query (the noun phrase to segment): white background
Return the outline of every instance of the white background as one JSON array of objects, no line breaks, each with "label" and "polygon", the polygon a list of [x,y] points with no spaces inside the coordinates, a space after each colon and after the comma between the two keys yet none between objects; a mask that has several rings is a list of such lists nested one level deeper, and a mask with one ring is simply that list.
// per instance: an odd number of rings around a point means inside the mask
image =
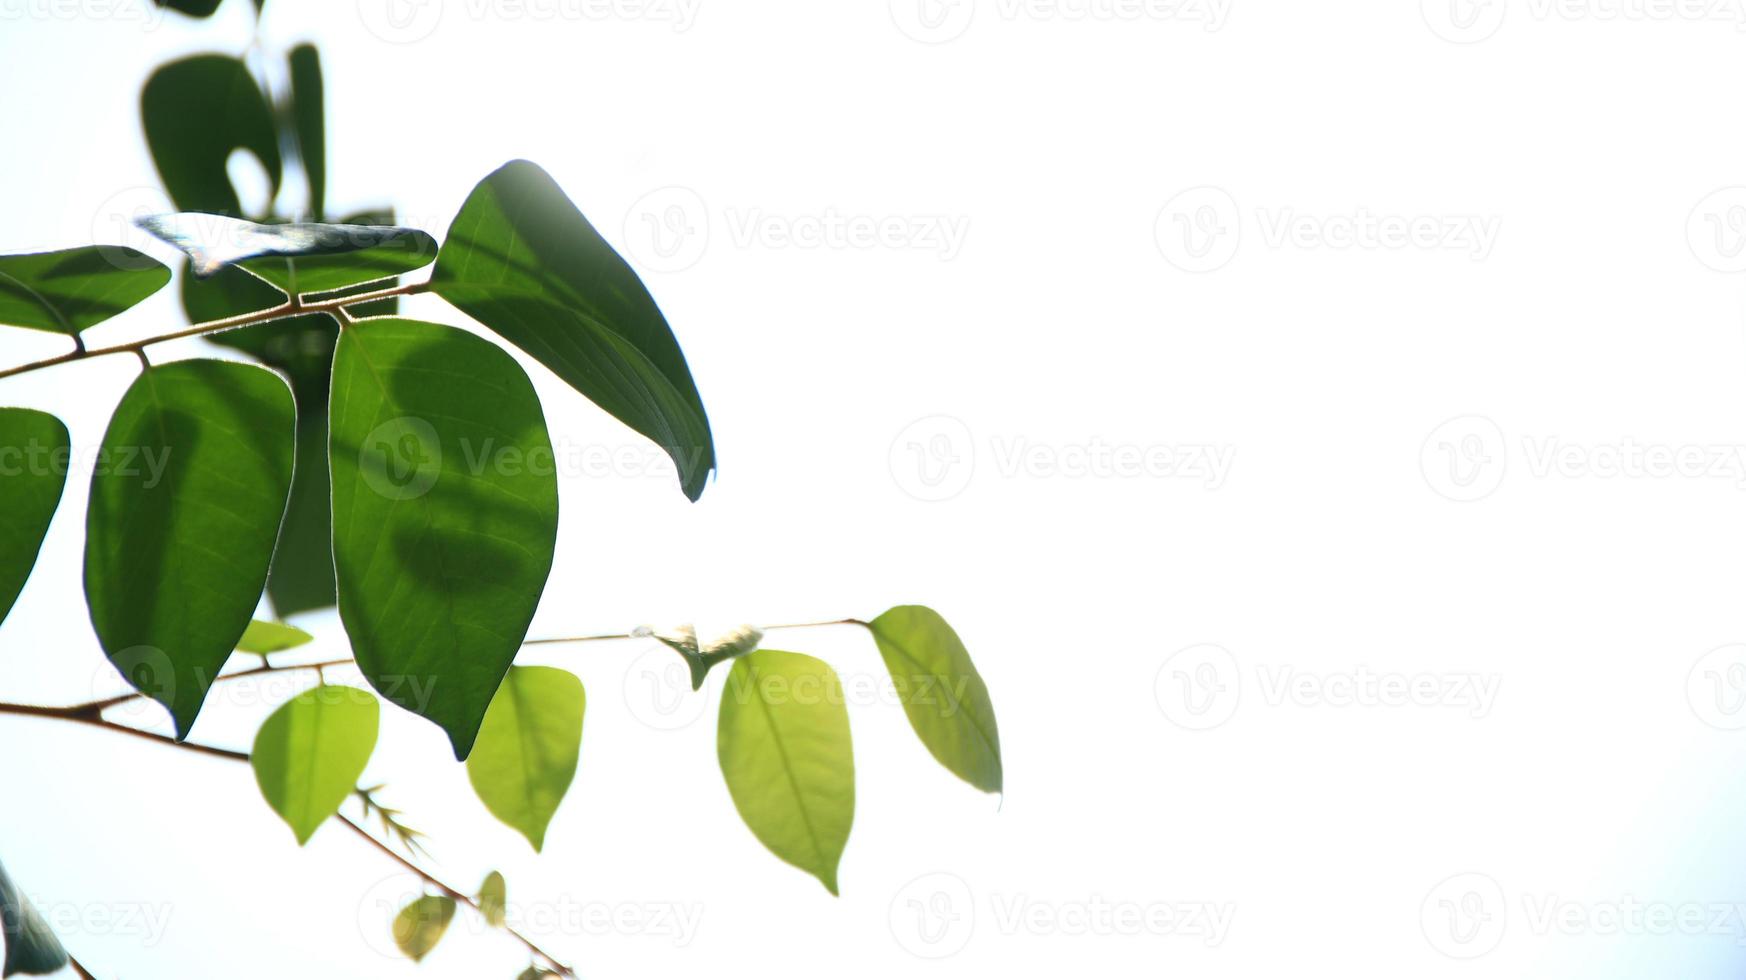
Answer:
[{"label": "white background", "polygon": [[[1741,6],[1523,2],[1098,4],[970,0],[825,3],[404,4],[268,2],[261,50],[318,41],[328,81],[331,212],[386,202],[438,236],[475,181],[512,156],[541,162],[644,275],[683,343],[715,428],[722,470],[696,506],[656,467],[598,460],[643,444],[529,360],[557,444],[577,461],[563,479],[559,557],[532,635],[614,632],[647,622],[762,623],[872,615],[897,602],[927,602],[956,624],[993,691],[1006,765],[1005,799],[980,795],[934,765],[888,697],[852,705],[859,805],[836,899],[765,852],[739,821],[714,764],[712,700],[666,701],[664,661],[641,641],[541,649],[535,660],[574,668],[590,692],[581,771],[540,856],[483,812],[434,726],[397,714],[369,773],[432,839],[440,873],[464,889],[501,867],[531,934],[591,975],[1252,977],[1321,970],[1365,977],[1736,975],[1746,957],[1740,821],[1746,810],[1746,595],[1746,251]],[[53,723],[0,718],[0,854],[100,978],[513,976],[526,962],[515,944],[464,919],[421,968],[384,955],[395,868],[332,825],[300,851],[241,767]],[[244,50],[253,28],[241,0],[207,23],[162,19],[141,1],[0,0],[0,247],[16,251],[135,239],[122,219],[152,201],[156,179],[138,129],[137,90],[153,67],[182,52]],[[85,476],[75,473],[33,580],[0,634],[0,685],[9,700],[64,704],[118,689],[86,623],[79,583]],[[57,412],[89,451],[136,366],[114,357],[5,381],[0,400]],[[215,696],[194,737],[240,748],[283,689],[235,686]],[[853,686],[883,676],[866,637],[844,629],[776,634],[768,643],[826,656]],[[172,329],[181,314],[170,290],[89,335],[102,344]],[[58,353],[52,335],[0,336],[0,363]],[[305,617],[324,655],[344,655],[344,635],[332,614]],[[1412,681],[1437,692],[1383,705],[1368,694]],[[418,297],[408,313],[462,323],[439,299]],[[197,340],[158,350],[159,359],[212,353]]]}]

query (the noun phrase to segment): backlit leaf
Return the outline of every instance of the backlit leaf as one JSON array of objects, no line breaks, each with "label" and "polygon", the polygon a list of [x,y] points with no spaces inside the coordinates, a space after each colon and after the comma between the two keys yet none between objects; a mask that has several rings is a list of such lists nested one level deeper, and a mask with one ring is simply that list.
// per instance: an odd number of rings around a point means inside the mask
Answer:
[{"label": "backlit leaf", "polygon": [[18,974],[47,975],[64,968],[69,961],[67,952],[36,909],[14,883],[5,870],[4,866],[0,866],[0,934],[4,937],[5,957],[0,966],[0,977],[10,977]]},{"label": "backlit leaf", "polygon": [[781,859],[816,876],[833,895],[838,894],[837,869],[853,820],[855,790],[853,757],[848,718],[838,677],[826,663],[802,654],[763,649],[736,660],[723,694],[718,725],[718,754],[722,772],[739,813],[759,840]]},{"label": "backlit leaf", "polygon": [[451,226],[432,275],[432,290],[536,359],[613,416],[662,446],[674,460],[686,496],[697,500],[715,463],[712,439],[704,408],[679,345],[655,302],[629,265],[610,247],[546,172],[528,161],[512,161],[476,186]]},{"label": "backlit leaf", "polygon": [[273,115],[257,82],[240,59],[218,55],[198,55],[161,66],[148,80],[142,93],[142,118],[150,152],[171,199],[183,210],[238,216],[242,209],[226,168],[231,154],[238,149],[248,150],[260,161],[268,176],[272,196],[276,196],[282,177],[282,163]]},{"label": "backlit leaf", "polygon": [[280,377],[258,367],[214,360],[191,360],[150,367],[126,391],[110,422],[92,482],[87,522],[85,585],[92,622],[105,652],[130,683],[171,710],[179,739],[186,736],[217,673],[244,634],[260,598],[285,504],[293,467],[294,411],[290,392]]},{"label": "backlit leaf", "polygon": [[505,879],[500,872],[491,871],[484,880],[477,895],[477,902],[481,913],[489,925],[496,927],[502,927],[506,920],[507,903]]},{"label": "backlit leaf", "polygon": [[309,188],[309,214],[319,220],[324,211],[326,168],[323,78],[318,50],[311,44],[301,44],[291,50],[288,57],[291,88],[291,112],[298,156],[307,179]]},{"label": "backlit leaf", "polygon": [[439,942],[453,919],[456,909],[456,901],[446,896],[426,895],[414,900],[397,914],[392,927],[393,937],[399,949],[414,961],[421,961]]},{"label": "backlit leaf", "polygon": [[257,733],[250,758],[263,797],[292,829],[300,845],[306,843],[321,823],[334,814],[355,788],[376,745],[379,725],[379,701],[369,692],[346,686],[322,685],[293,697],[269,716]]},{"label": "backlit leaf", "polygon": [[296,627],[281,623],[252,620],[235,647],[238,652],[260,655],[267,655],[295,648],[312,642],[313,638],[310,634]]},{"label": "backlit leaf", "polygon": [[0,623],[5,620],[28,579],[63,492],[70,456],[70,436],[64,424],[53,415],[25,408],[0,408]]},{"label": "backlit leaf", "polygon": [[939,614],[923,606],[898,606],[868,624],[913,728],[933,756],[948,770],[986,792],[1000,792],[1004,783],[997,722],[988,690],[959,637]]},{"label": "backlit leaf", "polygon": [[147,255],[123,246],[88,246],[52,252],[0,256],[0,324],[74,335],[139,303],[170,281],[170,270]]},{"label": "backlit leaf", "polygon": [[444,727],[460,759],[466,758],[499,683],[522,643],[551,566],[557,526],[557,492],[551,445],[537,397],[525,373],[507,353],[488,341],[454,328],[407,319],[367,319],[342,332],[335,357],[330,417],[334,548],[340,612],[361,670],[382,695]]},{"label": "backlit leaf", "polygon": [[467,765],[469,778],[480,799],[495,817],[524,835],[536,851],[541,850],[547,826],[571,784],[577,768],[585,708],[585,694],[581,680],[561,669],[539,666],[511,667],[491,704]]}]

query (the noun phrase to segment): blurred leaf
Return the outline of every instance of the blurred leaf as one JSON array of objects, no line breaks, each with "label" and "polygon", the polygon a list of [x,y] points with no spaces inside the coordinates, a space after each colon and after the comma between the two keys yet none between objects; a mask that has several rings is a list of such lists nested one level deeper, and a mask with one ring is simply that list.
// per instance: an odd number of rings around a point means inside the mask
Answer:
[{"label": "blurred leaf", "polygon": [[961,640],[940,615],[925,606],[896,606],[868,624],[913,728],[933,756],[946,768],[974,786],[988,792],[1002,791],[1003,771],[996,720],[990,695]]},{"label": "blurred leaf", "polygon": [[404,319],[369,319],[343,332],[335,356],[330,419],[334,546],[340,612],[361,670],[383,696],[445,728],[459,760],[466,758],[500,682],[520,648],[550,570],[556,535],[558,502],[551,444],[536,394],[524,371],[503,349],[460,329]]},{"label": "blurred leaf", "polygon": [[305,844],[322,822],[335,813],[354,789],[371,756],[378,737],[380,704],[371,693],[355,688],[325,684],[295,696],[270,715],[257,732],[250,758],[258,784],[269,805],[290,825],[300,845]]},{"label": "blurred leaf", "polygon": [[506,898],[506,883],[502,873],[492,870],[484,880],[476,897],[480,911],[488,924],[494,927],[500,927],[505,924],[507,907]]},{"label": "blurred leaf", "polygon": [[323,79],[319,55],[315,46],[306,43],[294,47],[289,54],[292,113],[298,156],[308,181],[309,197],[308,212],[313,219],[320,220],[324,209],[326,170]]},{"label": "blurred leaf", "polygon": [[0,935],[4,935],[5,957],[0,966],[0,977],[10,977],[17,974],[48,975],[63,968],[70,962],[67,952],[37,910],[19,890],[0,864]]},{"label": "blurred leaf", "polygon": [[149,256],[124,246],[88,246],[51,252],[0,256],[0,324],[74,335],[141,302],[169,282],[170,270]]},{"label": "blurred leaf", "polygon": [[742,655],[755,649],[763,637],[763,632],[750,625],[741,625],[704,644],[700,644],[694,626],[684,625],[661,630],[645,627],[638,632],[656,639],[678,652],[687,663],[694,691],[700,690],[710,669],[720,663]]},{"label": "blurred leaf", "polygon": [[467,764],[468,776],[479,798],[496,818],[523,834],[537,852],[542,849],[546,828],[571,784],[577,769],[585,708],[585,691],[578,677],[555,667],[511,667],[492,701]]},{"label": "blurred leaf", "polygon": [[802,654],[764,649],[741,657],[731,670],[721,704],[718,727],[718,755],[722,771],[739,814],[762,843],[783,860],[816,876],[834,896],[838,893],[837,870],[852,825],[855,793],[853,757],[848,718],[838,677],[826,663]]},{"label": "blurred leaf", "polygon": [[528,161],[512,161],[480,182],[463,205],[444,240],[431,281],[433,291],[529,354],[613,416],[662,446],[675,461],[686,496],[696,501],[715,462],[712,439],[704,408],[676,338],[643,284],[543,170]]},{"label": "blurred leaf", "polygon": [[252,620],[235,647],[238,652],[259,655],[267,655],[298,647],[313,641],[313,636],[298,628],[287,624],[256,620]]},{"label": "blurred leaf", "polygon": [[93,475],[87,521],[85,584],[92,622],[105,652],[130,683],[171,710],[178,738],[186,738],[212,681],[248,627],[264,586],[293,471],[294,409],[289,390],[278,376],[258,367],[215,360],[188,360],[150,367],[131,385],[116,409],[102,443],[103,461]]},{"label": "blurred leaf", "polygon": [[[26,408],[0,408],[0,622],[4,622],[29,577],[62,495],[70,459],[70,436],[64,424],[53,415]],[[17,458],[8,463],[8,455],[17,451]]]},{"label": "blurred leaf", "polygon": [[[273,115],[261,89],[242,61],[221,55],[199,55],[161,66],[148,80],[142,93],[142,117],[149,150],[171,199],[183,210],[238,216],[242,209],[226,168],[231,155],[237,149],[249,150],[261,163],[269,177],[270,197],[276,197],[282,178],[282,163]],[[187,4],[209,10],[217,4]]]},{"label": "blurred leaf", "polygon": [[[159,6],[176,11],[192,17],[203,18],[207,17],[214,13],[222,0],[157,0]],[[257,10],[264,1],[257,0]]]},{"label": "blurred leaf", "polygon": [[446,896],[426,895],[414,900],[398,913],[392,927],[394,940],[401,951],[416,962],[422,960],[439,942],[453,918],[456,910],[456,901]]},{"label": "blurred leaf", "polygon": [[239,265],[287,293],[326,292],[384,279],[426,265],[435,257],[436,241],[420,230],[402,227],[316,223],[265,224],[212,214],[185,212],[136,218],[137,225],[188,254],[197,278],[212,276],[227,265]]}]

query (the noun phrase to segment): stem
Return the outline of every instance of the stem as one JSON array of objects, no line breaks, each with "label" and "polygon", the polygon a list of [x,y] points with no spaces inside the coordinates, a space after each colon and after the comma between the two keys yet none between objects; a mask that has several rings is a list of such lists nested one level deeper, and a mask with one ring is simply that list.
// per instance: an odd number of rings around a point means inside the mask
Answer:
[{"label": "stem", "polygon": [[280,306],[203,323],[181,330],[136,341],[104,348],[86,349],[81,342],[72,352],[0,371],[0,379],[66,363],[115,353],[133,353],[142,357],[144,348],[156,344],[309,314],[324,313],[341,318],[348,306],[427,291],[430,287],[429,282],[418,282],[311,302],[295,295]]},{"label": "stem", "polygon": [[[645,638],[632,634],[602,634],[555,638],[545,638],[525,641],[523,646],[604,641]],[[866,622],[853,618],[846,618],[837,620],[768,625],[754,628],[764,632],[786,629],[797,629],[847,625],[869,626]]]},{"label": "stem", "polygon": [[[179,742],[171,738],[106,720],[88,705],[62,708],[0,703],[0,713],[74,721],[152,741],[172,747],[236,761],[249,762],[249,754],[191,742]],[[475,899],[444,882],[386,845],[361,825],[344,814],[335,814],[336,818],[375,848],[421,879],[430,887],[483,915]],[[533,954],[546,962],[561,976],[576,977],[574,971],[514,928],[504,925],[503,929]],[[80,967],[81,976],[89,977]]]},{"label": "stem", "polygon": [[[345,658],[307,664],[285,665],[274,665],[266,662],[261,666],[218,676],[214,679],[215,683],[263,674],[315,670],[319,674],[325,668],[353,664],[353,659]],[[146,696],[136,692],[88,702],[64,709],[73,712],[101,712],[113,707],[144,698]]]}]

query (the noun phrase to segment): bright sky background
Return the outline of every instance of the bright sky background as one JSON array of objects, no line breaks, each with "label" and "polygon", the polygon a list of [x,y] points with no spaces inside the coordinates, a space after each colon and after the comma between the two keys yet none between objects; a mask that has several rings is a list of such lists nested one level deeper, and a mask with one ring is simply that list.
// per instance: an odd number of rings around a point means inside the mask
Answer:
[{"label": "bright sky background", "polygon": [[[1744,35],[1733,20],[1614,4],[1019,3],[1013,0],[859,2],[396,3],[267,3],[261,50],[320,44],[328,88],[330,212],[386,203],[438,237],[476,180],[514,156],[539,161],[644,275],[683,343],[713,421],[722,471],[696,506],[657,468],[598,463],[645,445],[526,358],[560,452],[568,450],[558,557],[532,636],[621,631],[645,622],[762,623],[872,615],[902,601],[936,606],[969,643],[997,706],[1009,793],[982,797],[935,766],[888,697],[872,644],[851,629],[774,634],[767,644],[822,655],[867,696],[852,707],[859,803],[837,899],[766,852],[740,823],[715,766],[712,699],[669,700],[663,656],[639,641],[539,651],[582,676],[590,695],[580,774],[539,856],[486,815],[433,725],[396,714],[368,775],[432,837],[439,873],[465,890],[499,867],[532,934],[591,975],[1269,977],[1321,964],[1358,977],[1737,975],[1746,958],[1740,817],[1746,813],[1746,646],[1746,612],[1746,349],[1742,241],[1746,177],[1746,131],[1737,125]],[[49,722],[0,717],[0,855],[98,977],[513,977],[526,963],[516,945],[463,919],[422,968],[382,954],[403,878],[366,845],[331,825],[300,851],[241,767]],[[152,205],[157,181],[138,128],[137,91],[153,67],[184,53],[245,50],[253,18],[234,0],[211,22],[144,22],[143,0],[0,0],[0,250],[138,240],[115,216]],[[10,700],[67,704],[120,689],[88,629],[79,582],[86,476],[75,472],[34,577],[0,634],[0,690]],[[136,367],[115,357],[0,382],[0,401],[55,411],[89,451]],[[193,736],[240,748],[286,688],[232,686],[214,697]],[[1192,930],[1071,928],[1100,907],[1230,916],[1216,943]],[[171,330],[181,314],[171,289],[89,335],[102,344]],[[1346,684],[1431,684],[1421,704],[1337,703]],[[1700,922],[1607,931],[1608,913],[1634,903]],[[54,336],[0,334],[0,364],[58,353]],[[344,655],[344,633],[332,613],[303,618],[325,656]],[[1472,937],[1451,934],[1447,901],[1485,916]],[[1654,449],[1674,473],[1606,475]],[[418,297],[407,314],[462,323],[439,299]],[[158,360],[214,353],[195,340],[156,351]]]}]

